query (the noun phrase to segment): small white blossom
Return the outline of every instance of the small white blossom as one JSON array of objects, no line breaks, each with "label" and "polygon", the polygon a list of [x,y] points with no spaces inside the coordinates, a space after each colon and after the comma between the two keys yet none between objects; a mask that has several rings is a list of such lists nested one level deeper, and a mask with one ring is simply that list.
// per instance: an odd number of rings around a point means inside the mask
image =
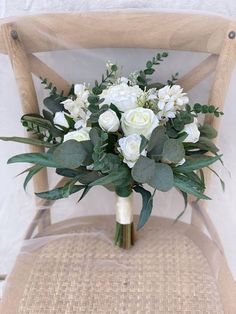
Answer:
[{"label": "small white blossom", "polygon": [[69,111],[71,117],[76,121],[80,119],[81,120],[87,121],[89,117],[88,110],[88,104],[89,106],[88,100],[89,92],[85,85],[83,84],[76,84],[74,88],[74,92],[76,96],[76,100],[68,99],[62,102],[62,103],[67,111]]},{"label": "small white blossom", "polygon": [[159,120],[163,119],[174,118],[176,115],[176,111],[179,110],[184,110],[186,105],[189,101],[188,96],[187,98],[186,93],[182,93],[183,89],[178,85],[168,86],[168,85],[158,90],[158,101],[157,105],[159,110],[158,115]]},{"label": "small white blossom", "polygon": [[103,113],[99,116],[99,120],[98,121],[99,125],[104,131],[111,132],[115,132],[119,129],[120,123],[119,119],[118,119],[117,115],[113,110],[109,109]]},{"label": "small white blossom", "polygon": [[58,129],[69,128],[69,125],[67,119],[65,118],[66,114],[66,113],[62,111],[63,112],[56,112],[54,117],[53,120],[53,121],[55,125]]},{"label": "small white blossom", "polygon": [[140,135],[134,134],[133,134],[126,137],[119,139],[119,145],[118,149],[119,151],[123,156],[124,157],[123,162],[127,164],[129,168],[132,168],[140,156],[141,155],[146,155],[146,151],[145,153],[144,149],[142,153],[140,153],[140,147],[142,139]]}]

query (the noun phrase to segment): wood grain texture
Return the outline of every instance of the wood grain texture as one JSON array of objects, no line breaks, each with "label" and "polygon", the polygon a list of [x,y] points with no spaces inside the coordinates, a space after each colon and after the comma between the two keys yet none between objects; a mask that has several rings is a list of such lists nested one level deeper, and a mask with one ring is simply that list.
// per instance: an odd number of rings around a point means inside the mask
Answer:
[{"label": "wood grain texture", "polygon": [[[85,48],[106,47],[128,47],[151,48],[157,48],[206,52],[218,54],[220,51],[225,32],[228,27],[228,19],[220,16],[192,13],[182,13],[139,11],[135,11],[131,10],[127,11],[116,11],[76,13],[48,14],[20,17],[14,19],[23,41],[28,52],[35,52],[59,50],[73,49],[81,47]],[[4,40],[0,36],[0,51],[6,53],[7,50],[4,44]]]},{"label": "wood grain texture", "polygon": [[28,58],[31,72],[36,76],[39,78],[44,78],[48,79],[48,81],[53,83],[54,87],[55,85],[59,91],[64,91],[65,95],[66,94],[70,91],[71,85],[57,73],[47,65],[38,58],[35,56],[29,53]]},{"label": "wood grain texture", "polygon": [[[16,30],[13,24],[3,24],[1,28],[7,51],[11,61],[18,89],[20,96],[22,106],[22,110],[24,114],[29,113],[38,113],[39,110],[36,93],[29,66],[27,54],[26,54],[23,43],[22,43]],[[33,177],[34,191],[43,191],[48,189],[48,185],[47,172],[45,168]],[[46,226],[50,223],[50,217],[47,210],[46,210],[40,223],[39,228]],[[38,146],[30,145],[30,152],[43,152],[43,148]],[[36,205],[37,205],[39,200],[35,197]]]}]

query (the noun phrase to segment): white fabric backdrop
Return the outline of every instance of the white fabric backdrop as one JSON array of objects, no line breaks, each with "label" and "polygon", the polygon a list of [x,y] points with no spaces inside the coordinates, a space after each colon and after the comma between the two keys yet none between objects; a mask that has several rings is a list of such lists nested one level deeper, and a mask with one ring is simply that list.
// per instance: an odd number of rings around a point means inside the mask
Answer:
[{"label": "white fabric backdrop", "polygon": [[[24,165],[15,165],[7,166],[6,161],[10,156],[24,152],[25,146],[18,144],[0,142],[0,161],[1,169],[0,192],[0,273],[9,273],[20,246],[22,237],[34,213],[34,207],[30,191],[24,192],[22,186],[23,177],[14,177],[24,169]],[[236,110],[232,100],[236,99],[236,92],[233,86],[236,80],[236,72],[235,70],[226,103],[225,115],[222,119],[222,126],[220,136],[220,147],[224,154],[225,165],[231,170],[231,179],[226,170],[219,167],[219,171],[226,183],[227,190],[223,195],[217,180],[213,182],[211,194],[214,200],[209,203],[209,213],[218,230],[224,245],[229,263],[236,279],[236,214],[235,210],[236,200],[236,194],[234,190],[236,183],[236,164],[234,156],[236,155],[235,138],[235,126]],[[234,0],[222,1],[143,1],[139,0],[135,1],[83,1],[73,0],[61,1],[43,0],[39,1],[27,0],[23,1],[11,0],[0,1],[0,17],[43,12],[68,11],[82,10],[132,8],[143,8],[201,10],[225,14],[236,18],[236,4]],[[125,66],[125,73],[136,69],[137,64],[144,64],[147,57],[153,55],[153,51],[137,50],[114,51],[109,49],[105,51],[100,50],[85,53],[71,52],[67,57],[68,63],[73,64],[73,69],[79,69],[78,73],[65,65],[64,53],[59,52],[52,55],[44,55],[40,56],[55,68],[71,82],[91,81],[100,76],[104,69],[104,62],[108,58]],[[5,136],[16,135],[20,136],[24,134],[19,121],[21,114],[19,97],[9,61],[6,56],[0,56],[0,66],[1,70],[0,79],[0,135]],[[114,196],[110,193],[101,188],[96,188],[77,206],[75,197],[58,202],[53,213],[53,221],[78,215],[90,215],[98,213],[112,213],[114,206]],[[165,81],[172,72],[179,71],[182,75],[200,61],[205,55],[171,52],[167,63],[161,65],[158,74],[161,81]],[[160,193],[156,196],[154,214],[162,215],[175,218],[182,208],[182,201],[174,191],[166,195]],[[194,102],[201,101],[206,102],[211,80],[207,79],[190,92],[190,97]],[[40,100],[45,94],[40,84],[36,82]],[[139,198],[136,198],[136,212],[140,212]],[[184,217],[185,222],[189,220],[190,212],[188,211]],[[89,73],[88,64],[93,66],[93,73]]]}]

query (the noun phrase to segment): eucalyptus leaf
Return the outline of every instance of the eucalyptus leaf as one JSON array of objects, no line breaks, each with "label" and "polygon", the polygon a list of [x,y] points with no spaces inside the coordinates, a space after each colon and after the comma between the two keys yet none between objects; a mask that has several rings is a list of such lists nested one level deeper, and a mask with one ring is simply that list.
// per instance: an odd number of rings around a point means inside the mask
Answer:
[{"label": "eucalyptus leaf", "polygon": [[16,155],[10,158],[7,163],[10,164],[20,162],[31,163],[36,164],[47,167],[60,168],[61,166],[61,165],[57,163],[54,159],[52,154],[50,153],[26,153],[22,154]]},{"label": "eucalyptus leaf", "polygon": [[174,183],[175,187],[182,191],[186,193],[191,194],[200,199],[210,200],[210,198],[202,193],[200,189],[199,190],[199,186],[195,181],[188,177],[184,175],[179,174],[175,174],[174,177]]},{"label": "eucalyptus leaf", "polygon": [[196,144],[199,149],[209,151],[215,154],[220,150],[217,147],[211,140],[206,137],[200,137],[198,142]]},{"label": "eucalyptus leaf", "polygon": [[27,186],[27,185],[34,175],[35,175],[45,167],[40,165],[36,165],[30,168],[26,177],[24,181],[24,182],[23,186],[25,190]]},{"label": "eucalyptus leaf", "polygon": [[47,142],[37,139],[32,138],[16,137],[0,137],[0,140],[6,141],[10,141],[15,142],[28,144],[32,145],[45,147],[50,148],[55,146],[55,144],[50,144],[52,143]]},{"label": "eucalyptus leaf", "polygon": [[[68,190],[68,186],[63,186],[63,187],[52,189],[53,190],[38,193],[34,193],[39,197],[48,200],[56,200],[64,198],[65,192],[66,191]],[[83,185],[74,185],[70,190],[70,195],[75,193],[85,188],[85,186]]]},{"label": "eucalyptus leaf", "polygon": [[165,192],[169,190],[174,186],[173,173],[173,172],[170,166],[166,164],[162,163],[155,163],[154,170],[151,177],[149,179],[148,177],[147,183],[154,188],[160,191]]},{"label": "eucalyptus leaf", "polygon": [[151,214],[153,206],[153,198],[152,194],[141,186],[135,186],[133,189],[136,191],[134,192],[140,193],[142,197],[142,207],[137,228],[138,230],[142,228],[145,224],[149,218]]},{"label": "eucalyptus leaf", "polygon": [[91,142],[92,141],[83,141],[79,142],[75,140],[69,140],[61,144],[54,150],[53,155],[55,162],[61,165],[61,167],[65,168],[74,169],[84,164],[88,164],[92,162],[91,158],[93,150],[93,146]]},{"label": "eucalyptus leaf", "polygon": [[162,159],[164,162],[171,163],[177,163],[182,160],[185,156],[185,152],[183,144],[177,139],[168,139],[168,140],[164,142],[163,152],[162,155]]},{"label": "eucalyptus leaf", "polygon": [[212,164],[218,160],[223,156],[221,155],[217,156],[213,156],[215,157],[209,156],[203,156],[189,160],[188,160],[182,165],[175,168],[175,172],[176,171],[179,173],[186,173],[191,172],[196,170],[201,169],[208,166]]},{"label": "eucalyptus leaf", "polygon": [[163,151],[164,143],[169,139],[165,132],[165,128],[162,126],[158,126],[160,127],[155,128],[152,133],[148,144],[147,150],[151,156],[154,155],[161,155]]},{"label": "eucalyptus leaf", "polygon": [[143,183],[147,183],[150,178],[152,177],[155,170],[155,161],[147,157],[141,156],[139,158],[132,169],[131,173],[133,178],[136,182]]},{"label": "eucalyptus leaf", "polygon": [[210,125],[208,124],[203,124],[203,125],[199,127],[199,129],[201,136],[206,137],[210,139],[216,138],[217,136],[217,130]]}]

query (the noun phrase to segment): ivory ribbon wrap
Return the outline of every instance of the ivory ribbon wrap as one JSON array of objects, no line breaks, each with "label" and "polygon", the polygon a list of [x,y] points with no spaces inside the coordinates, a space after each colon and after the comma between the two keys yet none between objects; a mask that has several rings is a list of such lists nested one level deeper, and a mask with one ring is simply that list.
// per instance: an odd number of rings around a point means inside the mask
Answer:
[{"label": "ivory ribbon wrap", "polygon": [[119,197],[118,195],[116,205],[116,221],[121,224],[131,224],[133,221],[133,213],[132,198],[131,196],[127,197]]}]

